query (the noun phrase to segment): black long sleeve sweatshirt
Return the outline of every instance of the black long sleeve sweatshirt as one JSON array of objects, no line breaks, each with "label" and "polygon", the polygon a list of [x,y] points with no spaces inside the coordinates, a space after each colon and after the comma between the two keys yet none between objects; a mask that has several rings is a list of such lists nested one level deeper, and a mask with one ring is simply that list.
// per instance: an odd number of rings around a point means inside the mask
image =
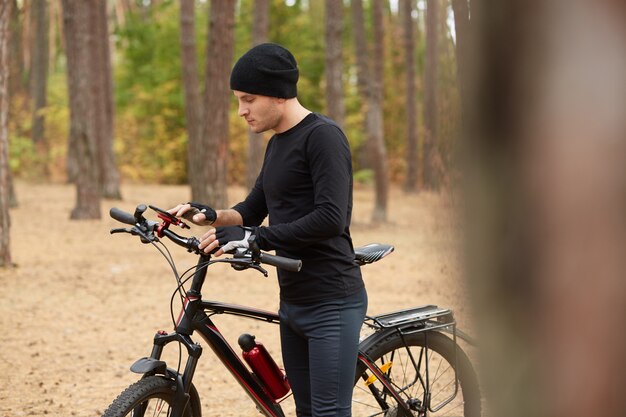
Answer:
[{"label": "black long sleeve sweatshirt", "polygon": [[252,190],[245,200],[232,207],[242,215],[244,226],[259,226],[269,214],[269,226],[257,228],[258,241],[262,250],[276,250],[277,255],[303,260],[301,272],[278,270],[281,298],[288,302],[302,304],[343,297],[354,293],[364,286],[359,267],[354,264],[354,251],[349,230],[352,206],[352,163],[348,141],[339,127],[332,120],[312,112],[298,124],[287,131],[273,136],[268,143],[262,169]]}]

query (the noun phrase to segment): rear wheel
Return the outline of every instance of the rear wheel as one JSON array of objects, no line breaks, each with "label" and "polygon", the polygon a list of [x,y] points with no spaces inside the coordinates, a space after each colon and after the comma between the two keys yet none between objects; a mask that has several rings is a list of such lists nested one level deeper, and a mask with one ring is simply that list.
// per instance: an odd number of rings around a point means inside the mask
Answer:
[{"label": "rear wheel", "polygon": [[[364,352],[380,369],[412,411],[414,416],[460,417],[479,417],[481,413],[480,395],[475,374],[467,355],[448,337],[436,331],[430,331],[404,335],[404,339],[396,332],[391,332]],[[396,402],[384,388],[382,384],[360,361],[357,366],[357,374],[353,396],[352,408],[354,417],[369,416],[395,417],[404,415]],[[379,392],[378,398],[371,391]],[[425,387],[429,388],[427,394]]]},{"label": "rear wheel", "polygon": [[[139,417],[148,416],[152,417],[161,416],[170,416],[172,411],[171,408],[174,402],[176,391],[176,385],[174,381],[163,377],[155,376],[151,376],[142,379],[131,385],[119,395],[107,409],[104,413],[102,417],[122,417],[126,416]],[[184,413],[184,417],[201,417],[200,405],[195,387],[191,386],[190,399]]]}]

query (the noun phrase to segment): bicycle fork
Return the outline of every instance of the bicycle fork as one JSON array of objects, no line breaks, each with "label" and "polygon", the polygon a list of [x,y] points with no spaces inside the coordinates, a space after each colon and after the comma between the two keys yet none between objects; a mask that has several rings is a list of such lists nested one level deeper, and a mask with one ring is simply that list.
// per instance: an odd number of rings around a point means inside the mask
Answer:
[{"label": "bicycle fork", "polygon": [[[154,338],[154,343],[150,357],[145,357],[138,360],[131,366],[131,371],[145,376],[157,374],[163,375],[174,381],[176,385],[176,392],[172,409],[171,417],[182,417],[189,402],[190,396],[191,383],[199,359],[202,353],[202,347],[191,340],[188,336],[177,333],[167,333],[163,331],[158,331]],[[186,347],[188,353],[188,357],[185,369],[182,375],[175,370],[167,367],[166,363],[160,359],[164,346],[172,341],[176,341]]]}]

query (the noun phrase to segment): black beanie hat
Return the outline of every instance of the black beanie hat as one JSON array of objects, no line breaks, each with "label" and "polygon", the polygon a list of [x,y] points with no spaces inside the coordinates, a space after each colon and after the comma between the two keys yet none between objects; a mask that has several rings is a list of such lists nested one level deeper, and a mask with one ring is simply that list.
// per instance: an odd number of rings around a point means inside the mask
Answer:
[{"label": "black beanie hat", "polygon": [[282,46],[271,43],[264,43],[254,47],[244,54],[236,63],[231,73],[230,82],[230,89],[248,93],[281,98],[293,98],[297,96],[297,83],[299,76],[296,60],[292,54]]}]

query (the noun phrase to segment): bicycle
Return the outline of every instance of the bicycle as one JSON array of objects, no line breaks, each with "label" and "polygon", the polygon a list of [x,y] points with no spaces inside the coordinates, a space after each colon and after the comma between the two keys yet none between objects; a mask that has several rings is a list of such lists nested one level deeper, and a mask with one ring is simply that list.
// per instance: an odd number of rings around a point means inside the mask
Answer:
[{"label": "bicycle", "polygon": [[[191,339],[196,331],[210,347],[256,405],[259,412],[269,417],[285,417],[279,401],[287,396],[288,382],[270,359],[270,368],[255,369],[249,361],[251,372],[211,320],[212,315],[225,314],[275,324],[279,322],[278,314],[246,306],[203,300],[201,292],[209,266],[224,262],[239,271],[250,269],[269,275],[262,264],[295,271],[300,270],[301,262],[260,251],[251,235],[249,250],[239,249],[229,257],[215,259],[198,249],[199,240],[194,237],[184,237],[170,230],[170,225],[189,228],[183,221],[156,207],[148,206],[158,214],[159,223],[144,218],[147,205],[138,205],[133,215],[113,207],[110,211],[111,217],[133,227],[112,229],[111,233],[128,233],[139,237],[142,243],[154,245],[169,262],[178,284],[173,296],[180,294],[182,307],[177,320],[172,313],[174,332],[158,331],[154,338],[151,354],[136,361],[131,367],[132,372],[142,375],[141,379],[124,390],[104,412],[103,417],[142,416],[201,417],[200,395],[193,384],[193,376],[204,348]],[[457,343],[457,336],[471,342],[471,338],[457,328],[452,310],[429,305],[373,316],[367,316],[363,327],[370,333],[360,341],[353,397],[353,416],[453,416],[480,417],[481,401],[476,376],[467,355]],[[170,253],[162,242],[163,237],[199,256],[196,266],[179,275]],[[391,245],[371,244],[356,249],[355,262],[363,266],[378,261],[393,251]],[[186,349],[187,360],[183,371],[169,367],[161,358],[164,348],[174,341]],[[242,335],[239,345],[254,344],[254,336]],[[192,286],[185,291],[183,285],[190,281]]]}]

